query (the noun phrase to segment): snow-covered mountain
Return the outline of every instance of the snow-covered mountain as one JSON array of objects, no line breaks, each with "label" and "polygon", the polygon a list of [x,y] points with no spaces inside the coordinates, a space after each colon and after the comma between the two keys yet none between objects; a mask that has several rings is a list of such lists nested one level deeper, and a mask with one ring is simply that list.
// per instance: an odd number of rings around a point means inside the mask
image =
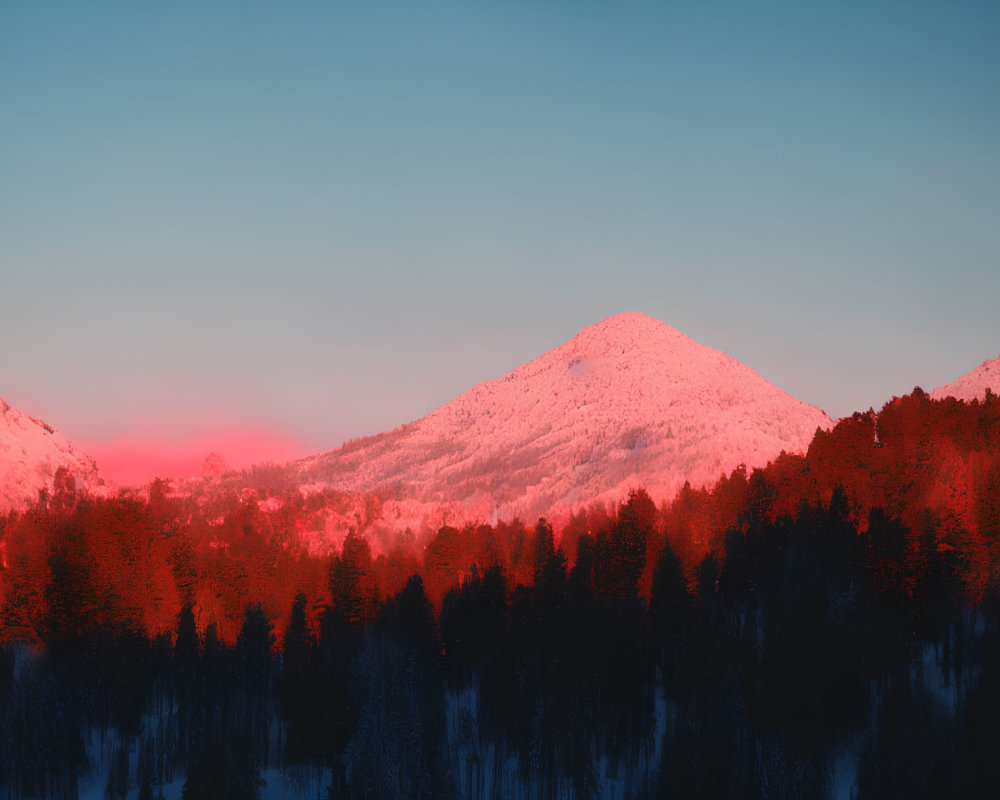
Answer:
[{"label": "snow-covered mountain", "polygon": [[988,388],[995,395],[1000,396],[1000,357],[992,359],[988,359],[974,369],[951,382],[935,389],[931,393],[932,399],[943,399],[947,397],[953,397],[960,400],[970,401],[974,399],[983,399]]},{"label": "snow-covered mountain", "polygon": [[300,486],[337,488],[348,492],[381,490],[400,502],[395,514],[411,517],[417,509],[447,508],[449,521],[507,518],[572,509],[596,500],[619,500],[630,488],[644,486],[655,499],[670,497],[688,480],[695,486],[709,484],[738,466],[761,467],[784,451],[805,451],[817,429],[833,425],[824,411],[797,400],[721,351],[703,346],[660,321],[638,313],[623,313],[586,328],[569,341],[500,378],[482,383],[420,419],[387,432],[347,443],[339,449],[293,463]]},{"label": "snow-covered mountain", "polygon": [[74,479],[76,488],[95,488],[100,481],[94,460],[80,452],[48,424],[13,408],[0,397],[0,512],[23,507],[30,501],[37,499],[39,489],[52,489],[54,476],[60,467],[65,467]]}]

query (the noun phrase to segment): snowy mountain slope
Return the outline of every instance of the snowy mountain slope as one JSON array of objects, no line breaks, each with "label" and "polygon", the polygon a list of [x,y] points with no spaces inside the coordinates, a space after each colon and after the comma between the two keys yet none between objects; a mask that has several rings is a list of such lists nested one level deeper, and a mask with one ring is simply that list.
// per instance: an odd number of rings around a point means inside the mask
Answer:
[{"label": "snowy mountain slope", "polygon": [[1000,396],[1000,357],[989,359],[974,369],[951,382],[935,389],[931,393],[932,399],[943,399],[947,397],[954,397],[960,400],[970,401],[974,399],[984,399],[987,388],[991,390],[994,395]]},{"label": "snowy mountain slope", "polygon": [[619,500],[630,487],[645,486],[656,499],[670,496],[688,480],[694,485],[706,485],[739,465],[762,466],[784,451],[805,451],[817,428],[833,425],[827,414],[790,396],[726,354],[701,345],[658,320],[636,313],[623,313],[582,330],[577,336],[503,377],[480,384],[422,418],[391,431],[349,443],[337,450],[295,462],[301,484],[351,491],[385,489],[412,507],[445,504],[459,517],[486,519],[549,513],[599,500]]},{"label": "snowy mountain slope", "polygon": [[15,508],[22,508],[30,501],[37,499],[39,488],[52,489],[54,476],[60,467],[64,467],[75,477],[77,488],[94,488],[99,482],[96,464],[91,458],[79,452],[63,437],[49,425],[13,408],[0,398],[0,512]]}]

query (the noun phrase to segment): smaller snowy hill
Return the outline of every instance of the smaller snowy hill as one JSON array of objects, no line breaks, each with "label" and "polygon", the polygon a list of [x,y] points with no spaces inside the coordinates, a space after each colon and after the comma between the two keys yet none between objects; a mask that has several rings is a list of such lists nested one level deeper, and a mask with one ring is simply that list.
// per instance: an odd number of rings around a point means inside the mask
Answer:
[{"label": "smaller snowy hill", "polygon": [[931,393],[931,398],[937,400],[952,397],[960,400],[969,401],[976,399],[984,399],[987,388],[995,395],[1000,396],[1000,357],[988,359],[974,369],[951,382],[935,389]]},{"label": "smaller snowy hill", "polygon": [[48,424],[13,408],[0,397],[0,512],[22,508],[29,502],[37,498],[39,489],[52,490],[54,477],[59,468],[65,467],[73,477],[77,488],[95,488],[100,482],[96,464],[93,459],[80,452]]}]

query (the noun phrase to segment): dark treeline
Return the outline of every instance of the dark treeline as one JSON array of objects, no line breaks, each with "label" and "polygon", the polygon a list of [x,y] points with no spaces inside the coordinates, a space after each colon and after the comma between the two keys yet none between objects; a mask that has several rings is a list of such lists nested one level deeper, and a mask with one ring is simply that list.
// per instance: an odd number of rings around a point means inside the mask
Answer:
[{"label": "dark treeline", "polygon": [[558,534],[547,522],[440,529],[419,552],[405,546],[374,556],[364,536],[354,531],[335,555],[319,559],[296,548],[296,527],[308,501],[291,492],[271,512],[239,496],[199,505],[154,486],[148,498],[91,499],[62,484],[30,510],[0,521],[0,786],[12,797],[78,797],[82,791],[110,798],[435,797],[992,797],[1000,781],[1000,402],[933,402],[919,391],[818,434],[806,456],[784,456],[765,470],[733,472],[710,491],[686,488],[661,508],[639,489],[610,511],[596,506],[573,516]]}]

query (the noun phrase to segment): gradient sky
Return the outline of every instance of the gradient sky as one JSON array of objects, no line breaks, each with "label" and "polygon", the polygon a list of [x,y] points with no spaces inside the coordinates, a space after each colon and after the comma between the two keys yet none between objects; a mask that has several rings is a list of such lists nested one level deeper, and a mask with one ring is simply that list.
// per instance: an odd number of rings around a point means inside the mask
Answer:
[{"label": "gradient sky", "polygon": [[997,2],[476,2],[88,3],[0,0],[0,395],[93,451],[174,441],[208,448],[212,437],[250,437],[269,457],[319,450],[402,423],[570,338],[582,327],[621,310],[640,310],[736,357],[795,396],[838,416],[948,381],[1000,352],[1000,8]]}]

